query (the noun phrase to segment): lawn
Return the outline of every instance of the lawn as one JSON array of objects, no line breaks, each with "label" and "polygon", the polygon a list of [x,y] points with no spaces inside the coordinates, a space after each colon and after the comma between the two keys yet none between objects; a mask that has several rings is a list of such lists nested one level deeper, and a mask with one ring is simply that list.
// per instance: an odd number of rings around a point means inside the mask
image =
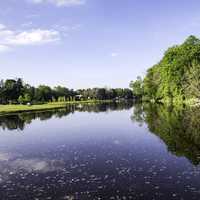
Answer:
[{"label": "lawn", "polygon": [[[63,102],[49,103],[38,105],[29,105],[0,105],[0,114],[4,114],[15,113],[21,112],[38,111],[47,110],[59,108],[63,108],[68,104],[74,104],[91,103],[98,103],[109,102],[105,100],[102,101],[98,100],[88,100],[86,101],[75,101]],[[110,100],[109,101],[110,103]]]}]

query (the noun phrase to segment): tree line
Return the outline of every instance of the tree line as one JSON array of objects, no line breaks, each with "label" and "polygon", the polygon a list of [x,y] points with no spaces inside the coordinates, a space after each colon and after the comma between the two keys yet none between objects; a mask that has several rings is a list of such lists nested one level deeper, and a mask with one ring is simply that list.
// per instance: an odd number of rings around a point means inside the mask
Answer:
[{"label": "tree line", "polygon": [[132,81],[129,86],[133,88],[133,94],[144,100],[171,102],[177,102],[184,101],[190,99],[200,99],[200,40],[194,36],[189,36],[183,44],[174,46],[170,48],[165,52],[163,57],[160,62],[159,62],[148,70],[144,79],[138,77],[136,81]]},{"label": "tree line", "polygon": [[53,88],[49,86],[45,85],[41,85],[37,87],[32,86],[26,83],[20,78],[14,79],[0,80],[0,104],[25,104],[30,103],[35,104],[49,102],[75,101],[86,100],[101,100],[122,99],[120,98],[129,99],[133,99],[133,93],[131,89],[125,88],[97,88],[81,89],[75,90],[71,89],[61,86],[57,86]]}]

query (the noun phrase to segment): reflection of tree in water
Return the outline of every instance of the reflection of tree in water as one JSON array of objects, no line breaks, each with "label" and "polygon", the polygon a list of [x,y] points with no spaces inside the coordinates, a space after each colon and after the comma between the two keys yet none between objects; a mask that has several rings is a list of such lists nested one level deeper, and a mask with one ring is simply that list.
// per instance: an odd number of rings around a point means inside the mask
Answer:
[{"label": "reflection of tree in water", "polygon": [[12,130],[17,129],[23,130],[25,125],[24,121],[20,119],[17,115],[13,115],[11,116],[0,116],[0,125],[4,131],[6,129]]},{"label": "reflection of tree in water", "polygon": [[143,105],[141,104],[135,104],[133,110],[133,115],[131,116],[131,120],[134,122],[138,122],[140,127],[141,126],[143,125],[145,116],[144,117]]},{"label": "reflection of tree in water", "polygon": [[[166,107],[162,105],[150,104],[146,104],[142,105],[136,105],[141,108],[135,109],[141,111],[136,113],[134,108],[133,116],[131,118],[140,123],[142,122],[146,122],[150,131],[155,134],[163,140],[167,146],[169,151],[173,153],[178,156],[184,156],[188,158],[193,164],[200,164],[200,120],[199,122],[200,116],[200,108],[194,108],[172,107]],[[145,114],[144,116],[143,111]]]},{"label": "reflection of tree in water", "polygon": [[75,106],[74,110],[76,111],[83,112],[96,112],[96,113],[100,112],[104,112],[116,110],[125,110],[129,109],[133,106],[133,102],[131,101],[125,101],[127,102],[123,102],[117,103],[118,102],[106,103],[90,104],[85,104],[77,105],[73,105]]},{"label": "reflection of tree in water", "polygon": [[129,109],[133,106],[133,102],[127,102],[125,103],[113,103],[93,104],[74,104],[66,105],[66,107],[61,109],[49,110],[49,111],[21,113],[13,115],[10,115],[0,116],[0,128],[1,126],[4,131],[5,129],[12,130],[16,129],[20,130],[24,130],[24,129],[26,125],[31,123],[33,120],[38,119],[42,121],[51,119],[52,117],[61,118],[66,116],[76,111],[83,112],[97,112],[95,113],[102,112],[106,112],[110,110],[118,110]]}]

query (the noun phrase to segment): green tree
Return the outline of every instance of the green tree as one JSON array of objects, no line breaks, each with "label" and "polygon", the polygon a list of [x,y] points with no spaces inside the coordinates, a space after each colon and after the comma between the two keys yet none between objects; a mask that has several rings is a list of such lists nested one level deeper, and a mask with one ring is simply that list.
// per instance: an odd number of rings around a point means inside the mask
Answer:
[{"label": "green tree", "polygon": [[30,103],[32,99],[31,98],[30,94],[25,93],[27,94],[24,95],[24,99],[25,103]]},{"label": "green tree", "polygon": [[138,76],[136,81],[131,81],[130,85],[130,89],[131,87],[133,91],[133,96],[137,98],[141,98],[143,94],[143,83],[142,78]]},{"label": "green tree", "polygon": [[18,102],[21,104],[25,103],[24,102],[24,98],[21,94],[18,98]]},{"label": "green tree", "polygon": [[[199,75],[200,53],[200,40],[194,36],[189,36],[183,44],[174,46],[168,49],[165,53],[161,61],[148,70],[146,75],[143,81],[144,94],[143,95],[146,99],[160,101],[177,102],[181,102],[187,98],[199,98],[199,80],[198,73]],[[141,79],[131,83],[133,89],[134,95],[139,95],[141,87],[140,88],[141,83]]]},{"label": "green tree", "polygon": [[193,97],[200,98],[200,63],[197,62],[193,62],[191,67],[188,70],[186,74],[185,88],[183,89],[185,89],[185,93],[187,97]]},{"label": "green tree", "polygon": [[52,89],[48,86],[44,85],[40,85],[37,89],[36,87],[35,95],[34,97],[36,101],[44,102],[48,102],[48,101],[52,100],[53,94]]}]

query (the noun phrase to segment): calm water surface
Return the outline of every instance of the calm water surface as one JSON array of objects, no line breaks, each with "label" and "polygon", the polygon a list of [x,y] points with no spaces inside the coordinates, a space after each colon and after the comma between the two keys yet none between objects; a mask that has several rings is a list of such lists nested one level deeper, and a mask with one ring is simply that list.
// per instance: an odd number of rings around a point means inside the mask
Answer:
[{"label": "calm water surface", "polygon": [[200,109],[174,108],[148,104],[142,105],[127,103],[123,104],[79,105],[72,105],[60,110],[38,113],[20,114],[0,117],[0,200],[7,200],[102,200],[127,200],[131,199],[152,200],[164,200],[168,199],[187,200],[200,199]]}]

